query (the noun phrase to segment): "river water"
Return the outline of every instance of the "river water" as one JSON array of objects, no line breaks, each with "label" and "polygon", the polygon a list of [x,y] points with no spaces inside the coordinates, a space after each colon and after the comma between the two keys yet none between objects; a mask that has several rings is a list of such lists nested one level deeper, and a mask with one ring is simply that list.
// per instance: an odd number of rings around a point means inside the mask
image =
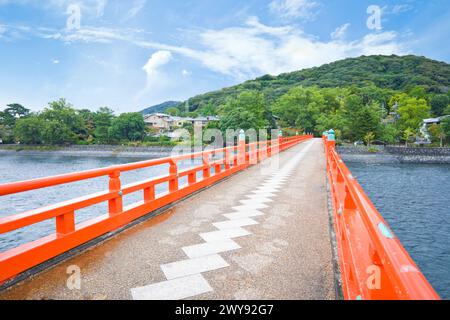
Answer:
[{"label": "river water", "polygon": [[398,164],[378,164],[359,162],[345,162],[352,172],[401,242],[432,285],[443,299],[450,299],[450,165]]},{"label": "river water", "polygon": [[[150,158],[96,157],[41,156],[28,156],[0,155],[0,184],[5,183],[32,179],[104,167],[126,163],[148,160]],[[19,213],[76,198],[108,189],[108,177],[100,177],[69,184],[0,197],[0,218],[13,214]],[[0,253],[4,251],[55,232],[55,220],[48,220],[0,236]],[[121,178],[122,185],[168,174],[168,164],[122,173]],[[107,202],[76,211],[76,224],[107,213]],[[143,200],[143,192],[138,192],[123,197],[124,206]],[[155,190],[157,194],[166,191],[168,187],[168,183],[157,185]],[[195,163],[179,163],[179,169],[190,167]],[[187,183],[187,177],[180,179],[180,184]]]},{"label": "river water", "polygon": [[[450,165],[377,164],[358,162],[347,162],[348,166],[410,254],[442,298],[450,300]],[[146,159],[126,158],[62,157],[0,155],[0,183],[4,183],[30,179],[144,160]],[[96,192],[105,190],[108,185],[107,177],[88,180],[84,182],[27,192],[22,194],[0,197],[0,217],[29,210]],[[0,252],[1,252],[52,233],[55,229],[55,222],[50,220],[0,236]],[[152,177],[168,173],[168,166],[164,165],[122,174],[122,184],[141,180],[145,177]],[[107,213],[106,203],[76,211],[76,223]],[[138,193],[125,197],[124,206],[142,199],[142,193]],[[160,185],[156,192],[161,192],[167,189],[167,185]]]}]

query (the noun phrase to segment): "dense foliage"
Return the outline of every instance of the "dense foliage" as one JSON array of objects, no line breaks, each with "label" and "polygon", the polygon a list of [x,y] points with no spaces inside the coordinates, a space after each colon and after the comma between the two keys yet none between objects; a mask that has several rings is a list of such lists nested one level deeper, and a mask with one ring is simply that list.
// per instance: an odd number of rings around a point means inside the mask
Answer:
[{"label": "dense foliage", "polygon": [[167,109],[178,105],[180,104],[180,102],[174,101],[166,101],[166,102],[153,106],[147,108],[141,111],[144,115],[155,113],[159,113],[166,112]]},{"label": "dense foliage", "polygon": [[9,105],[0,115],[0,139],[5,143],[11,143],[15,142],[23,144],[40,145],[60,145],[97,143],[98,144],[111,144],[124,143],[145,140],[145,124],[141,113],[126,113],[116,117],[111,109],[103,107],[96,112],[85,110],[75,110],[64,98],[50,103],[42,112],[33,113],[24,107],[18,104]]},{"label": "dense foliage", "polygon": [[[256,129],[277,127],[294,129],[301,132],[311,132],[319,136],[322,132],[332,128],[336,130],[338,139],[350,142],[357,141],[365,141],[368,145],[375,141],[391,144],[408,142],[415,137],[420,137],[423,120],[432,116],[430,101],[434,95],[425,93],[422,87],[415,87],[407,92],[402,92],[389,89],[383,89],[372,86],[365,87],[335,88],[303,87],[299,86],[293,88],[276,100],[271,104],[262,94],[255,91],[246,91],[239,94],[237,98],[229,98],[225,104],[218,109],[222,120],[222,127],[241,128],[245,129],[250,126]],[[433,142],[450,142],[450,134],[448,130],[449,118],[443,120],[441,125],[432,126],[429,131]],[[443,113],[450,111],[450,106],[447,106]]]},{"label": "dense foliage", "polygon": [[[194,117],[200,115],[219,115],[220,123],[210,123],[207,128],[230,129],[268,129],[283,128],[288,132],[311,132],[319,136],[323,131],[334,128],[340,141],[363,141],[369,145],[377,141],[390,144],[411,142],[423,133],[420,129],[425,118],[450,115],[450,65],[415,56],[373,56],[344,60],[319,67],[281,75],[277,77],[266,76],[229,88],[195,97],[180,105],[169,101],[150,110],[164,111],[170,114]],[[76,110],[64,99],[50,103],[42,112],[34,113],[19,104],[10,104],[0,115],[0,139],[5,143],[19,142],[23,144],[48,145],[138,143],[145,141],[157,144],[169,143],[167,137],[152,137],[143,120],[143,113],[126,113],[116,116],[109,108],[101,108],[97,111]],[[438,146],[450,142],[450,117],[442,119],[441,124],[429,126],[432,142]],[[192,132],[194,128],[187,126],[187,131]]]},{"label": "dense foliage", "polygon": [[[196,96],[188,100],[190,111],[197,111],[201,113],[203,108],[208,105],[219,106],[224,104],[229,97],[236,98],[242,91],[257,91],[264,94],[270,104],[294,87],[301,86],[305,87],[316,86],[321,88],[346,87],[360,87],[375,86],[380,88],[404,91],[408,91],[417,86],[424,87],[427,93],[437,94],[447,92],[450,87],[450,65],[446,63],[415,56],[393,56],[365,56],[338,61],[318,67],[282,74],[278,76],[267,75],[235,86]],[[178,105],[181,110],[185,110],[185,102]]]}]

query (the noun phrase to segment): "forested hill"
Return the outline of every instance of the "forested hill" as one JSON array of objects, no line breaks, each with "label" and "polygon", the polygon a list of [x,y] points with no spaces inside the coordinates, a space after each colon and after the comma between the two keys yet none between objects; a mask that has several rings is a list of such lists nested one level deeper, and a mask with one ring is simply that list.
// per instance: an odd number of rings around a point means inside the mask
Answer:
[{"label": "forested hill", "polygon": [[358,58],[351,58],[335,62],[318,67],[282,74],[275,76],[268,75],[231,87],[193,97],[189,101],[191,111],[202,109],[208,105],[216,107],[224,104],[227,97],[235,97],[244,90],[256,90],[263,93],[268,101],[273,101],[295,86],[341,87],[374,85],[382,88],[405,91],[416,86],[424,86],[429,93],[447,92],[450,87],[450,64],[412,55],[404,56],[393,56],[362,56]]},{"label": "forested hill", "polygon": [[165,112],[166,109],[176,106],[180,104],[180,102],[176,101],[169,101],[153,106],[149,107],[141,111],[142,114],[144,115],[154,113],[158,113]]}]

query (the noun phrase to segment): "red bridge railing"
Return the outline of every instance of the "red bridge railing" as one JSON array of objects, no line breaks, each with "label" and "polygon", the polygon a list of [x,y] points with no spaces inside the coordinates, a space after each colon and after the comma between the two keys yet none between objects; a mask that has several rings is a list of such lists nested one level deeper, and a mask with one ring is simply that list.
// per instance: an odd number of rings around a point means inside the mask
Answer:
[{"label": "red bridge railing", "polygon": [[363,190],[340,157],[334,147],[334,141],[328,141],[324,138],[325,149],[327,162],[327,173],[331,190],[335,229],[339,256],[344,298],[350,300],[432,300],[439,299],[438,295],[418,268]]},{"label": "red bridge railing", "polygon": [[[25,212],[0,218],[0,234],[4,234],[48,220],[55,219],[55,233],[6,251],[0,254],[0,284],[12,279],[23,272],[96,238],[120,228],[141,217],[191,194],[266,158],[292,147],[297,144],[312,138],[312,136],[297,136],[275,140],[247,144],[240,142],[238,146],[206,151],[173,157],[164,158],[97,169],[14,183],[0,184],[0,196],[9,195],[102,177],[109,176],[109,186],[108,190]],[[125,185],[121,185],[121,173],[165,164],[169,166],[169,172],[165,175]],[[74,223],[76,211],[107,201],[109,210],[107,214],[78,224]],[[123,196],[142,191],[142,201],[127,206],[123,206]],[[182,160],[196,160],[202,164],[179,171],[178,165]],[[155,186],[168,183],[168,191],[156,195]],[[187,183],[180,185],[180,180],[187,176]],[[222,155],[218,161],[212,157]],[[201,172],[201,178],[196,174]]]}]

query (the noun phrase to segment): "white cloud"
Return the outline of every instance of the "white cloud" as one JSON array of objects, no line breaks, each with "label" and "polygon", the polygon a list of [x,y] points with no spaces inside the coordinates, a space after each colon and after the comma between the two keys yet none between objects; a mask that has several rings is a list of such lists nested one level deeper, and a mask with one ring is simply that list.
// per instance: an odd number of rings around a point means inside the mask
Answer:
[{"label": "white cloud", "polygon": [[382,8],[382,13],[388,15],[395,15],[403,13],[409,11],[413,9],[413,6],[409,4],[396,4],[394,5],[387,5]]},{"label": "white cloud", "polygon": [[308,20],[315,18],[316,13],[315,9],[316,9],[320,6],[317,2],[310,0],[273,0],[269,5],[270,10],[274,13],[284,18],[302,18]]},{"label": "white cloud", "polygon": [[68,30],[59,30],[44,28],[46,29],[38,29],[37,35],[43,38],[50,39],[60,40],[68,43],[82,41],[80,42],[93,43],[110,43],[118,40],[131,42],[141,31],[136,29],[126,29],[82,26],[80,29]]},{"label": "white cloud", "polygon": [[106,5],[107,7],[108,0],[48,0],[44,1],[40,0],[0,0],[0,6],[7,5],[12,3],[20,5],[34,5],[47,10],[57,10],[62,11],[70,5],[74,4],[79,5],[82,10],[83,14],[87,14],[98,18],[99,17],[103,16]]},{"label": "white cloud", "polygon": [[[349,57],[372,54],[402,54],[407,53],[405,46],[399,40],[396,32],[385,32],[369,34],[359,40],[347,41],[343,39],[327,41],[321,41],[290,25],[274,27],[263,24],[255,17],[250,17],[244,26],[221,29],[209,29],[197,30],[196,37],[190,41],[195,47],[183,47],[148,41],[138,39],[139,30],[119,30],[103,28],[86,28],[67,34],[56,33],[51,35],[52,38],[67,41],[79,41],[109,43],[115,41],[125,41],[141,47],[169,53],[159,53],[154,59],[169,61],[174,53],[197,61],[210,70],[233,77],[238,80],[244,80],[265,74],[277,74],[320,65]],[[151,57],[149,66],[153,66],[153,61]],[[341,36],[345,29],[341,27]]]},{"label": "white cloud", "polygon": [[150,78],[157,74],[160,68],[161,67],[168,63],[172,59],[172,55],[170,51],[166,51],[162,50],[158,51],[151,56],[148,61],[143,68],[143,69],[147,74]]},{"label": "white cloud", "polygon": [[330,34],[331,38],[335,40],[341,40],[345,38],[347,31],[350,26],[350,23],[345,23],[347,24],[344,24],[335,29],[335,31]]},{"label": "white cloud", "polygon": [[52,62],[54,64],[58,64],[61,62],[57,59],[53,59]]},{"label": "white cloud", "polygon": [[146,85],[137,95],[134,99],[139,100],[150,91],[154,93],[157,92],[170,85],[169,80],[161,70],[162,67],[171,61],[173,56],[171,52],[166,50],[161,50],[152,54],[152,55],[142,69],[146,72],[147,76],[147,80]]},{"label": "white cloud", "polygon": [[[198,33],[199,39],[192,42],[201,44],[202,48],[196,50],[179,47],[171,47],[172,51],[199,61],[202,65],[211,70],[234,77],[240,81],[264,74],[277,74],[320,65],[349,57],[372,54],[403,54],[407,52],[406,48],[398,39],[398,35],[394,32],[385,32],[367,35],[361,39],[353,41],[321,41],[290,26],[274,27],[261,24],[256,18],[251,18],[244,27],[227,28],[219,30],[204,30]],[[148,43],[149,46],[159,46],[154,43]]]},{"label": "white cloud", "polygon": [[104,11],[107,5],[108,1],[109,0],[98,0],[97,3],[97,9],[96,7],[97,12],[96,13],[97,17],[102,17],[104,15]]},{"label": "white cloud", "polygon": [[191,74],[191,72],[187,71],[189,70],[183,69],[182,72],[181,72],[184,77],[190,76]]},{"label": "white cloud", "polygon": [[[397,33],[391,31],[371,33],[359,39],[351,41],[345,40],[344,35],[348,25],[340,26],[334,33],[334,38],[329,41],[322,41],[316,37],[307,34],[292,25],[276,26],[265,25],[259,21],[257,17],[250,17],[243,26],[239,26],[220,29],[198,29],[194,32],[185,32],[195,38],[189,39],[190,47],[180,46],[143,40],[146,35],[142,30],[132,29],[120,29],[92,27],[84,27],[75,31],[40,29],[27,31],[38,36],[70,43],[79,41],[110,44],[118,42],[124,42],[144,48],[158,51],[149,60],[144,68],[149,76],[157,72],[158,68],[169,62],[174,54],[180,55],[198,62],[207,69],[232,77],[237,80],[246,80],[264,74],[277,74],[320,65],[349,57],[373,54],[404,54],[409,52],[404,43],[400,41]],[[153,84],[160,86],[162,82]],[[164,77],[159,73],[160,78]]]},{"label": "white cloud", "polygon": [[131,8],[127,13],[125,17],[125,21],[134,17],[143,9],[146,4],[147,1],[145,0],[134,0]]}]

